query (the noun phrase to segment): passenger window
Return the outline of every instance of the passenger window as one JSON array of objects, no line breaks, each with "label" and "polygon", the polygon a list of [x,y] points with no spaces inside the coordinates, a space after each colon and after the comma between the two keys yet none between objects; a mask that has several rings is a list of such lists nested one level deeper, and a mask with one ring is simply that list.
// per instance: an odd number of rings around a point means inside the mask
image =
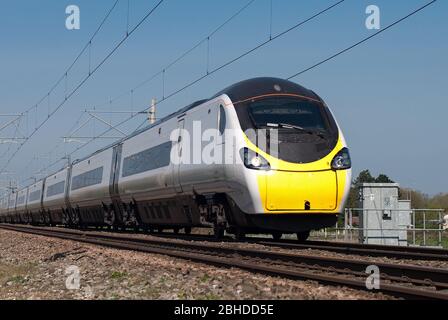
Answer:
[{"label": "passenger window", "polygon": [[71,190],[73,191],[86,187],[102,183],[103,169],[103,167],[99,167],[99,168],[89,171],[79,175],[72,178],[72,183]]},{"label": "passenger window", "polygon": [[220,106],[219,119],[219,131],[221,135],[225,133],[224,132],[226,127],[226,117],[224,108],[221,104]]},{"label": "passenger window", "polygon": [[147,149],[141,152],[137,153],[125,158],[123,162],[123,171],[122,176],[127,177],[136,174],[152,170],[168,166],[170,163],[170,159],[172,144],[171,140],[158,146]]}]

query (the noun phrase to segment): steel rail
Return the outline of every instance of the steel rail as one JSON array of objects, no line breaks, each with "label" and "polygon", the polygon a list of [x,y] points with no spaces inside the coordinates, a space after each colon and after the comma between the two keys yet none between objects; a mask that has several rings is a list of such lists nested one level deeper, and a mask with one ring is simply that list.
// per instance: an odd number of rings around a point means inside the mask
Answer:
[{"label": "steel rail", "polygon": [[448,250],[444,249],[397,246],[360,244],[356,243],[320,241],[307,241],[304,243],[299,243],[288,240],[283,240],[275,241],[270,239],[256,238],[252,239],[248,238],[249,242],[257,243],[266,245],[292,249],[309,249],[322,250],[348,254],[353,254],[366,256],[385,257],[415,260],[431,260],[448,261]]},{"label": "steel rail", "polygon": [[[300,243],[296,240],[289,240],[285,239],[279,240],[275,240],[267,238],[255,237],[247,237],[243,242],[278,247],[286,249],[291,249],[302,250],[306,249],[321,250],[346,254],[377,257],[383,257],[414,260],[424,260],[429,261],[433,260],[444,261],[448,261],[448,249],[418,247],[397,246],[364,244],[344,242],[316,241],[308,241]],[[156,233],[155,236],[166,238],[179,238],[187,240],[204,241],[216,241],[213,236],[205,235],[190,235],[167,233]],[[232,237],[226,237],[217,241],[235,241]]]},{"label": "steel rail", "polygon": [[[285,239],[279,240],[275,240],[267,238],[253,237],[248,237],[243,241],[235,240],[229,236],[218,240],[209,235],[164,233],[154,233],[151,235],[163,238],[171,238],[192,241],[227,242],[238,242],[258,244],[268,246],[278,247],[286,249],[297,250],[303,250],[308,249],[329,251],[344,254],[359,255],[363,256],[380,257],[415,260],[422,260],[429,261],[433,260],[442,261],[448,261],[448,250],[446,249],[419,247],[414,247],[364,244],[344,242],[316,241],[307,241],[301,244],[295,240],[289,240]],[[122,231],[119,233],[127,233]]]},{"label": "steel rail", "polygon": [[[200,243],[154,239],[135,238],[121,235],[106,234],[65,229],[45,228],[4,225],[0,225],[2,229],[13,231],[23,232],[110,247],[118,249],[131,250],[166,255],[198,262],[228,267],[235,267],[255,272],[295,279],[312,280],[333,285],[349,286],[361,290],[367,290],[365,280],[365,267],[373,263],[349,259],[345,259],[287,253],[272,252],[263,250],[224,247],[211,243]],[[380,263],[374,263],[380,268],[383,281],[378,291],[395,296],[416,299],[439,299],[448,300],[448,294],[441,291],[420,287],[415,285],[428,286],[446,290],[448,286],[448,270],[408,265],[403,265]]]}]

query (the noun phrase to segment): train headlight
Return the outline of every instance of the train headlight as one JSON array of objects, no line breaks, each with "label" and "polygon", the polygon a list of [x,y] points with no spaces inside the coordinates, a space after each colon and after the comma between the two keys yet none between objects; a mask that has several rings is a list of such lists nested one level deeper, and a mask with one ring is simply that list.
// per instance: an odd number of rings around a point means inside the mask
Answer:
[{"label": "train headlight", "polygon": [[259,170],[270,170],[270,165],[268,161],[260,155],[253,151],[247,148],[243,148],[241,151],[241,155],[245,166],[250,169]]},{"label": "train headlight", "polygon": [[334,170],[339,170],[350,169],[352,165],[350,156],[349,151],[347,148],[343,148],[334,158],[331,165]]}]

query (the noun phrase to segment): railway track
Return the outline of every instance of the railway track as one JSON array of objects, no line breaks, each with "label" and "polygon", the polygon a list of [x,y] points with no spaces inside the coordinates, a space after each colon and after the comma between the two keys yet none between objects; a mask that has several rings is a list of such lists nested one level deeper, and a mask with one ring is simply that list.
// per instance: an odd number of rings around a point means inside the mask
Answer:
[{"label": "railway track", "polygon": [[[341,242],[317,241],[307,241],[304,243],[299,243],[295,240],[274,240],[267,238],[247,237],[244,242],[288,249],[302,250],[307,249],[321,250],[345,254],[350,254],[363,256],[380,257],[414,260],[425,260],[429,261],[433,260],[444,261],[448,261],[448,249],[413,247],[383,245],[367,245],[355,243]],[[183,234],[163,233],[157,233],[153,235],[162,238],[180,239],[190,241],[228,242],[239,242],[230,237],[226,237],[217,241],[214,236],[194,234],[187,235]]]},{"label": "railway track", "polygon": [[[166,255],[178,258],[225,267],[233,267],[255,272],[294,279],[319,281],[318,282],[327,284],[351,287],[360,290],[366,290],[366,269],[372,262],[368,262],[315,255],[273,252],[260,249],[235,248],[212,243],[188,242],[166,238],[146,239],[131,237],[127,235],[65,229],[8,225],[1,225],[0,228],[12,231],[22,232],[82,242],[114,248]],[[381,285],[379,291],[394,296],[415,299],[439,299],[448,300],[448,270],[410,265],[379,263],[375,264],[380,269]]]},{"label": "railway track", "polygon": [[256,239],[248,241],[251,242],[284,248],[297,249],[309,249],[322,250],[347,254],[353,254],[365,256],[382,257],[415,260],[431,260],[448,261],[448,250],[444,249],[432,248],[410,247],[400,246],[374,245],[367,245],[355,243],[320,241],[308,241],[304,243],[299,243],[287,240],[273,241],[269,239],[256,238]]}]

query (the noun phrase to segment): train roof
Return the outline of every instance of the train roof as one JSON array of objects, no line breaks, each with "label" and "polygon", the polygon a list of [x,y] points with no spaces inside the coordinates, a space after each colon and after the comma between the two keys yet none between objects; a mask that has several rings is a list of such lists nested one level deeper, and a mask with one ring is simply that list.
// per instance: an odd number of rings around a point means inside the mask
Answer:
[{"label": "train roof", "polygon": [[98,153],[102,152],[123,142],[162,123],[170,119],[178,116],[200,105],[216,98],[224,94],[228,96],[233,102],[242,101],[252,97],[271,94],[296,94],[318,100],[322,100],[319,96],[311,90],[285,79],[270,77],[259,77],[241,81],[230,86],[219,92],[210,98],[197,101],[183,108],[160,119],[154,123],[136,131],[130,135],[123,138],[85,157],[75,160],[73,164],[81,162]]},{"label": "train roof", "polygon": [[[97,154],[122,143],[127,140],[160,124],[170,119],[178,116],[200,105],[225,94],[234,102],[242,101],[252,97],[271,94],[294,94],[303,96],[318,100],[322,100],[319,96],[311,90],[285,79],[270,77],[259,77],[238,82],[230,86],[219,92],[210,98],[197,101],[181,109],[162,118],[154,123],[136,131],[130,135],[123,138],[82,158],[73,161],[72,164],[75,164],[85,160]],[[51,174],[54,175],[67,168],[65,167]],[[40,182],[46,178],[37,181]]]},{"label": "train roof", "polygon": [[[160,119],[153,124],[147,126],[142,128],[123,138],[111,144],[106,146],[87,156],[73,161],[73,165],[74,164],[81,162],[89,158],[94,155],[120,144],[129,139],[156,126],[160,125],[161,123],[165,122],[170,119],[180,115],[210,100],[211,99],[204,99],[195,102],[175,112]],[[64,170],[65,169],[61,169],[54,174]]]},{"label": "train roof", "polygon": [[255,78],[242,81],[230,86],[216,94],[213,98],[217,97],[224,94],[228,95],[230,99],[234,102],[244,101],[253,97],[272,94],[294,94],[303,96],[317,100],[321,100],[319,96],[311,90],[308,89],[295,83],[284,79],[269,77],[262,77],[258,78]]}]

